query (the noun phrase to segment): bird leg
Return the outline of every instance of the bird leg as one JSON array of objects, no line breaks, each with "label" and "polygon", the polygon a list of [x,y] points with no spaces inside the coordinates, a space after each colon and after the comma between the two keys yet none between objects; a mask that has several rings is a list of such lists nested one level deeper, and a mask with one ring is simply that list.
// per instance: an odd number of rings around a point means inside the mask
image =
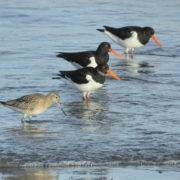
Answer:
[{"label": "bird leg", "polygon": [[29,115],[29,120],[32,121],[32,115]]},{"label": "bird leg", "polygon": [[84,94],[83,92],[83,101],[88,100],[89,100],[89,95],[90,93],[89,92],[85,92]]},{"label": "bird leg", "polygon": [[131,48],[131,54],[132,56],[134,52],[134,48]]},{"label": "bird leg", "polygon": [[89,98],[90,92],[87,92],[86,96],[86,100],[89,100],[90,96]]},{"label": "bird leg", "polygon": [[129,48],[126,48],[124,53],[127,54],[128,54],[129,50]]},{"label": "bird leg", "polygon": [[28,115],[24,114],[23,118],[21,120],[22,123],[24,123],[25,117]]},{"label": "bird leg", "polygon": [[86,101],[86,97],[87,93],[85,92],[83,92],[83,101]]}]

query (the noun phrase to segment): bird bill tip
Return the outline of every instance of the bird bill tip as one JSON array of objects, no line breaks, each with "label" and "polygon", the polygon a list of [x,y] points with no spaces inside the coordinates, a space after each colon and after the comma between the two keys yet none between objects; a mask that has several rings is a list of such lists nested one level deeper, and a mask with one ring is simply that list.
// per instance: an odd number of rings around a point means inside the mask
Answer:
[{"label": "bird bill tip", "polygon": [[115,51],[110,48],[109,51],[115,55],[121,58],[122,59],[124,59],[124,57]]},{"label": "bird bill tip", "polygon": [[119,80],[121,79],[109,70],[106,71],[106,72],[117,80]]},{"label": "bird bill tip", "polygon": [[151,37],[160,47],[161,49],[162,47],[162,46],[159,41],[158,41],[154,35],[151,36]]},{"label": "bird bill tip", "polygon": [[64,114],[65,116],[66,114],[61,105],[58,101],[57,104],[60,108]]}]

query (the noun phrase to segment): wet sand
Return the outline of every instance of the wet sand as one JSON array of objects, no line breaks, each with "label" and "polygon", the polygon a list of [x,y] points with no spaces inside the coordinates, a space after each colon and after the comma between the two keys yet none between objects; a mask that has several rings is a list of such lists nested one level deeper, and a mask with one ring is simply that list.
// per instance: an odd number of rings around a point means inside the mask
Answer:
[{"label": "wet sand", "polygon": [[60,168],[29,168],[21,169],[11,168],[5,169],[7,168],[0,169],[0,179],[5,180],[91,180],[132,180],[179,180],[180,178],[180,172],[176,166],[176,168],[172,166],[169,167],[165,166],[160,167],[156,166],[140,166],[136,167],[128,166],[126,167],[82,167]]}]

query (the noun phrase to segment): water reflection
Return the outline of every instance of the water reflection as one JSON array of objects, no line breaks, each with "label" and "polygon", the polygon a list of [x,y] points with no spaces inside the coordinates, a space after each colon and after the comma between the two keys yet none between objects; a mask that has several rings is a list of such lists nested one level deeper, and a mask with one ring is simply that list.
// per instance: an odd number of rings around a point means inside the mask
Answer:
[{"label": "water reflection", "polygon": [[53,173],[52,171],[44,170],[38,170],[40,171],[36,170],[28,169],[27,171],[23,169],[3,169],[2,171],[1,169],[1,173],[6,176],[2,179],[7,180],[45,180],[43,179],[49,180],[53,180],[55,179],[60,180],[59,173],[60,172]]},{"label": "water reflection", "polygon": [[48,128],[48,127],[43,126],[39,126],[29,125],[23,124],[21,129],[20,129],[18,133],[21,135],[26,136],[42,136],[47,135],[47,132],[49,136],[50,132]]},{"label": "water reflection", "polygon": [[16,127],[8,129],[7,129],[6,133],[8,134],[7,140],[9,143],[10,144],[14,144],[12,143],[16,142],[16,147],[12,150],[17,151],[16,153],[23,151],[27,151],[31,148],[33,148],[33,149],[40,146],[46,148],[50,147],[49,146],[49,142],[53,140],[54,140],[54,132],[50,131],[48,127],[44,126],[42,126],[36,125],[38,126],[30,125],[24,125],[20,127]]},{"label": "water reflection", "polygon": [[63,180],[67,179],[72,180],[77,178],[78,176],[78,179],[88,180],[91,179],[101,179],[108,180],[109,173],[110,173],[108,168],[102,168],[104,167],[96,168],[80,168],[78,167],[74,169],[62,169],[62,168],[57,170],[49,169],[41,169],[37,170],[29,168],[27,169],[4,169],[0,170],[0,174],[1,173],[4,180]]},{"label": "water reflection", "polygon": [[92,120],[96,121],[97,120],[102,120],[102,118],[100,116],[103,111],[104,111],[104,107],[105,103],[103,102],[97,102],[85,101],[83,102],[72,102],[67,106],[69,106],[71,110],[70,111],[71,115],[72,115],[79,119]]},{"label": "water reflection", "polygon": [[38,137],[52,134],[50,130],[49,131],[48,127],[44,126],[40,125],[42,126],[37,125],[37,126],[31,124],[27,124],[23,123],[21,127],[16,127],[8,129],[7,132],[12,132],[10,133],[14,135],[12,136],[16,136],[18,135],[27,137],[30,136],[30,137],[33,136],[38,136]]},{"label": "water reflection", "polygon": [[134,54],[125,54],[125,57],[126,61],[133,60],[135,58]]},{"label": "water reflection", "polygon": [[[164,48],[158,48],[150,49],[143,51],[137,52],[134,54],[139,55],[153,56],[166,57],[175,57],[179,56],[174,50],[169,47],[170,48],[166,47],[162,47]],[[168,49],[171,49],[171,52],[168,51]]]},{"label": "water reflection", "polygon": [[148,68],[152,68],[155,66],[153,65],[152,65],[148,62],[147,61],[143,61],[135,57],[135,55],[131,55],[127,54],[126,57],[127,55],[127,60],[126,62],[118,61],[115,63],[111,63],[112,66],[118,66],[127,67],[125,66],[130,67],[137,67]]},{"label": "water reflection", "polygon": [[138,74],[143,74],[141,73],[146,74],[153,73],[155,72],[153,68],[154,68],[154,63],[152,66],[150,63],[143,61],[139,61],[136,59],[131,59],[129,60],[125,63],[120,62],[112,64],[112,66],[120,68],[118,67],[120,66],[122,68],[121,71],[132,72]]}]

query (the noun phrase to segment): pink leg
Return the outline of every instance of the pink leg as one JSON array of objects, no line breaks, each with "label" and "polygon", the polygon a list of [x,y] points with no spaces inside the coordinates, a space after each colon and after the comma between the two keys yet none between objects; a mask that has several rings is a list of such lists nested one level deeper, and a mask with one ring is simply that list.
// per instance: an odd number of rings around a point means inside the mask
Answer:
[{"label": "pink leg", "polygon": [[133,49],[131,49],[131,53],[133,56]]},{"label": "pink leg", "polygon": [[91,93],[87,92],[84,92],[83,95],[83,101],[89,100],[89,94]]}]

